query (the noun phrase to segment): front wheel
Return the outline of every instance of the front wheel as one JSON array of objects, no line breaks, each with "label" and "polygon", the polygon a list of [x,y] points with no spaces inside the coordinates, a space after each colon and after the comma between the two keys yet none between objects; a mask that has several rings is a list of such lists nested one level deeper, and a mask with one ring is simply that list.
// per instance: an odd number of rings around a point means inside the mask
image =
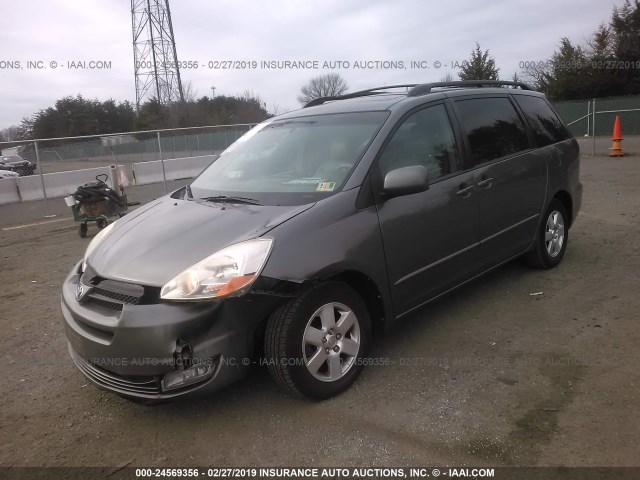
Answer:
[{"label": "front wheel", "polygon": [[332,397],[346,390],[355,380],[363,368],[363,360],[367,354],[371,338],[371,322],[366,305],[358,294],[349,286],[340,282],[326,282],[313,287],[280,308],[268,320],[265,338],[265,353],[268,370],[279,386],[289,393],[313,399],[324,399]]},{"label": "front wheel", "polygon": [[534,247],[532,251],[528,253],[526,257],[527,263],[535,268],[548,269],[555,267],[561,262],[566,250],[568,239],[568,217],[566,209],[560,200],[554,198],[550,203],[546,211],[535,241]]}]

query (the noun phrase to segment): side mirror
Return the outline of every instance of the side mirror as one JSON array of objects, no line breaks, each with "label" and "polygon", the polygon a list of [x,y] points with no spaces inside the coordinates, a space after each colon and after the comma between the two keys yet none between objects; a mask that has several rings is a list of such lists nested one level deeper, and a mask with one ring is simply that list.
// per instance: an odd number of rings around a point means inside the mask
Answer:
[{"label": "side mirror", "polygon": [[385,175],[383,186],[383,194],[388,198],[412,194],[422,192],[428,189],[428,170],[423,166],[409,166],[392,170]]}]

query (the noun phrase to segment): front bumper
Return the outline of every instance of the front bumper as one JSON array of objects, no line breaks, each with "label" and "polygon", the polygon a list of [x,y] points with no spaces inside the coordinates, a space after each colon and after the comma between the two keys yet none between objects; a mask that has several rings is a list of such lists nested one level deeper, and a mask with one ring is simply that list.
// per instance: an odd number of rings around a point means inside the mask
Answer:
[{"label": "front bumper", "polygon": [[[251,364],[258,330],[263,321],[281,303],[282,298],[265,295],[252,295],[220,301],[189,303],[175,303],[152,301],[145,304],[120,303],[113,309],[115,300],[98,295],[75,299],[79,284],[86,288],[92,289],[78,272],[79,263],[67,277],[63,285],[61,302],[65,332],[72,358],[79,369],[90,381],[99,387],[129,397],[152,400],[163,400],[194,393],[207,393],[220,388],[244,376]],[[185,371],[196,366],[202,366],[199,372],[203,375],[186,383],[168,387],[168,378],[176,378],[176,371]],[[130,298],[120,294],[111,296],[120,300]]]}]

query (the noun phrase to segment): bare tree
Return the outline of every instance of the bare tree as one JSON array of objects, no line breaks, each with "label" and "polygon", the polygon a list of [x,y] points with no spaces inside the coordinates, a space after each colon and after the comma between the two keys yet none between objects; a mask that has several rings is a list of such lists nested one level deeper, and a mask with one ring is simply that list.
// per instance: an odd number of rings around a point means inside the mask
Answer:
[{"label": "bare tree", "polygon": [[286,113],[290,111],[287,107],[283,107],[278,104],[274,103],[268,110],[270,116],[277,116]]},{"label": "bare tree", "polygon": [[193,83],[190,81],[186,81],[188,82],[183,82],[183,92],[184,100],[187,102],[193,102],[197,100],[198,96],[198,91],[193,87]]},{"label": "bare tree", "polygon": [[308,84],[307,84],[301,88],[301,94],[298,98],[298,101],[303,105],[315,99],[323,97],[340,96],[348,90],[348,86],[345,80],[337,73],[329,73],[327,74],[318,76],[311,79]]},{"label": "bare tree", "polygon": [[526,65],[520,72],[519,79],[524,82],[533,86],[535,89],[544,93],[548,93],[548,86],[550,81],[553,77],[553,73],[552,68],[549,62],[532,62]]},{"label": "bare tree", "polygon": [[5,141],[7,142],[21,140],[22,138],[22,132],[20,127],[15,125],[0,131],[0,141]]},{"label": "bare tree", "polygon": [[454,81],[454,79],[452,73],[449,71],[448,71],[441,77],[440,82],[450,82]]},{"label": "bare tree", "polygon": [[259,94],[255,92],[251,89],[245,89],[243,93],[236,97],[247,102],[256,102],[261,108],[266,109],[266,102],[262,100]]},{"label": "bare tree", "polygon": [[[518,72],[514,72],[513,77],[512,75],[511,81],[515,83],[522,83],[522,81],[519,75],[518,76]],[[511,88],[517,89],[519,87],[513,86]]]}]

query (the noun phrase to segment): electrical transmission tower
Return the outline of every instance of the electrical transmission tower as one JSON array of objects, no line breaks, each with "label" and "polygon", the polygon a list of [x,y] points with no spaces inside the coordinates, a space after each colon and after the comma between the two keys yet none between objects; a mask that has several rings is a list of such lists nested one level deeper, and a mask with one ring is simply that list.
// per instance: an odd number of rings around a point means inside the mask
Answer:
[{"label": "electrical transmission tower", "polygon": [[169,5],[169,0],[131,0],[135,80],[136,94],[136,108],[139,109],[144,102],[153,98],[157,99],[160,104],[166,105],[172,102],[183,101],[184,99]]}]

